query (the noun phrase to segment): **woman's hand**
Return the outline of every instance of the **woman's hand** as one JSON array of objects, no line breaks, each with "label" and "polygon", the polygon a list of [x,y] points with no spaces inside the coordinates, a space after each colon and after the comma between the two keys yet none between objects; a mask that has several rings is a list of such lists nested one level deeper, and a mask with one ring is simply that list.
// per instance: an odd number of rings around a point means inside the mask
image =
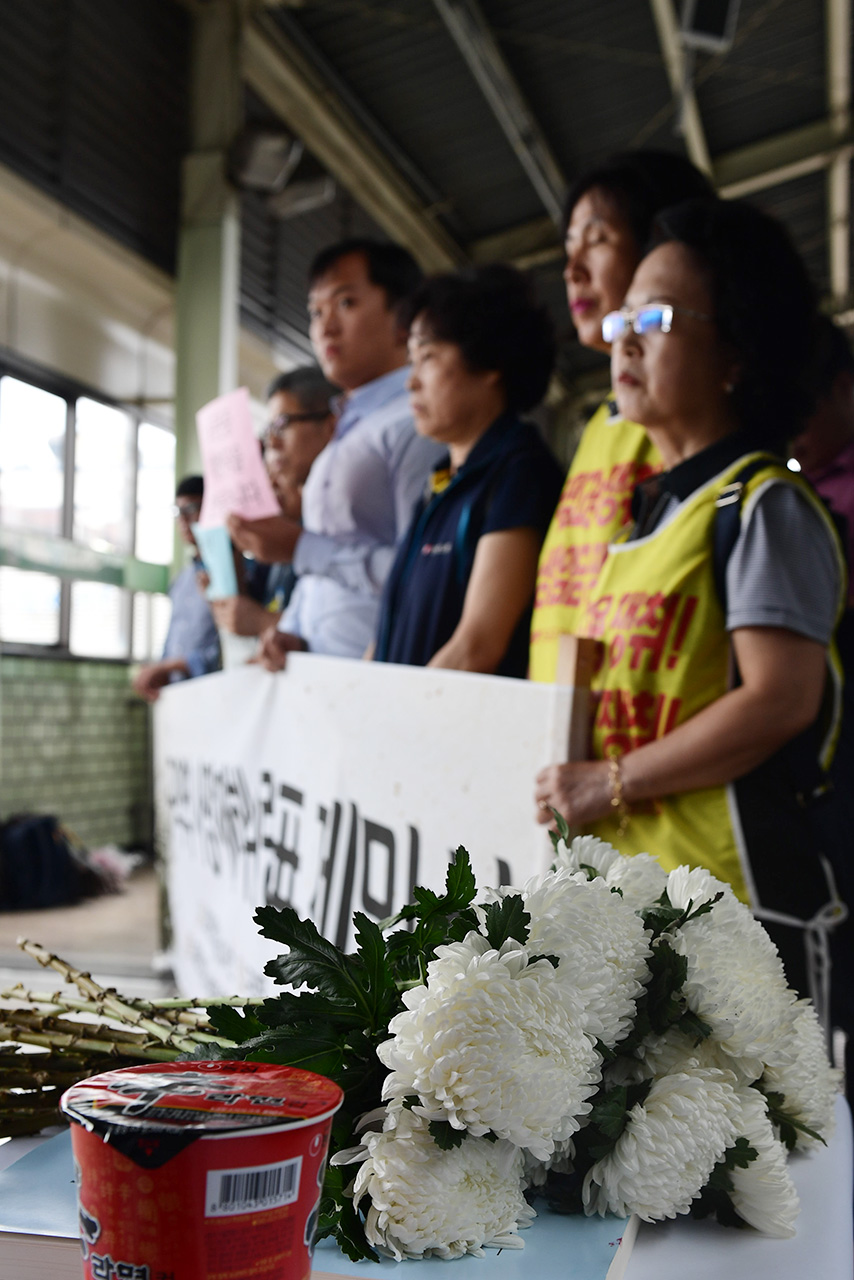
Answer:
[{"label": "woman's hand", "polygon": [[536,819],[539,823],[555,825],[551,809],[557,810],[571,826],[582,826],[607,816],[611,811],[612,794],[608,761],[585,761],[551,766],[541,771],[536,777],[535,798],[537,805]]},{"label": "woman's hand", "polygon": [[279,615],[274,615],[255,600],[245,595],[238,595],[211,601],[211,610],[218,627],[238,636],[258,636],[268,627],[277,623]]},{"label": "woman's hand", "polygon": [[267,671],[276,672],[285,669],[288,653],[307,650],[308,646],[302,638],[290,633],[279,631],[274,623],[259,635],[259,648],[253,662],[263,666]]}]

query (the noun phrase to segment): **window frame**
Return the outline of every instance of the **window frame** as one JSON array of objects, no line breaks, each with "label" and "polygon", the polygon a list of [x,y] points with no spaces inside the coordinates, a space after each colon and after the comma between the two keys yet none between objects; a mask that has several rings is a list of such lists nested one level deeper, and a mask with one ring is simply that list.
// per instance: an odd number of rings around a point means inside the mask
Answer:
[{"label": "window frame", "polygon": [[[134,455],[136,459],[129,495],[131,506],[131,556],[136,546],[139,467],[139,429],[143,422],[165,429],[175,435],[174,426],[164,414],[137,403],[118,400],[71,377],[46,368],[0,346],[0,377],[10,376],[58,396],[66,401],[66,417],[63,456],[63,505],[59,537],[73,542],[77,400],[87,398],[126,413],[131,420],[134,439]],[[77,654],[70,647],[73,576],[55,575],[60,578],[59,641],[50,645],[0,640],[0,656],[26,656],[80,662],[93,662],[127,666],[133,663],[134,615],[138,591],[120,587],[126,594],[124,609],[128,641],[125,656],[111,657]],[[0,516],[0,527],[13,527],[4,525]]]}]

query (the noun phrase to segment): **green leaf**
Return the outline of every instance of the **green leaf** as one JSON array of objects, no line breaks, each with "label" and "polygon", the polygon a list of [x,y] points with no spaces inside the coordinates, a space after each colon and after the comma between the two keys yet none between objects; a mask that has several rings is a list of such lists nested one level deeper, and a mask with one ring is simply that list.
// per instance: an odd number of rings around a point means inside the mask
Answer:
[{"label": "green leaf", "polygon": [[667,940],[660,938],[648,961],[651,974],[646,990],[646,1008],[652,1030],[660,1034],[667,1030],[682,1017],[685,1010],[681,992],[687,976],[687,959],[676,952]]},{"label": "green leaf", "polygon": [[476,882],[467,850],[463,846],[459,846],[449,867],[446,878],[446,889],[444,909],[449,912],[462,910],[471,905],[476,893]]},{"label": "green leaf", "polygon": [[559,837],[566,847],[569,847],[571,840],[571,834],[569,825],[564,816],[555,809],[551,807],[551,812],[553,816]]},{"label": "green leaf", "polygon": [[[579,1133],[576,1142],[578,1152],[586,1151],[588,1157],[594,1161],[605,1158],[612,1150],[625,1129],[630,1111],[637,1105],[645,1101],[651,1087],[651,1080],[635,1084],[616,1086],[595,1101],[588,1119],[588,1125]],[[576,1160],[577,1167],[581,1167],[581,1160]]]},{"label": "green leaf", "polygon": [[467,1131],[457,1129],[445,1121],[431,1121],[428,1125],[428,1130],[434,1141],[441,1150],[446,1151],[459,1147],[467,1135]]},{"label": "green leaf", "polygon": [[365,1259],[379,1262],[379,1257],[367,1241],[362,1221],[351,1200],[345,1198],[339,1206],[337,1227],[335,1233],[336,1242],[341,1250],[351,1261],[356,1262]]},{"label": "green leaf", "polygon": [[690,900],[685,914],[684,919],[681,923],[685,923],[690,920],[694,920],[702,916],[711,912],[714,907],[724,896],[724,891],[719,891],[713,898],[703,903],[696,909],[692,910],[693,903]]},{"label": "green leaf", "polygon": [[248,1060],[276,1063],[299,1067],[328,1076],[339,1083],[343,1067],[348,1057],[341,1035],[328,1028],[320,1026],[310,1032],[299,1032],[291,1028],[270,1029],[263,1034],[240,1045],[240,1057]]},{"label": "green leaf", "polygon": [[284,990],[277,997],[266,1000],[258,1012],[262,1022],[267,1028],[294,1026],[307,1022],[313,1024],[320,1019],[342,1029],[363,1026],[365,1021],[364,1011],[356,1008],[352,999],[337,999],[316,991],[289,992]]},{"label": "green leaf", "polygon": [[742,1136],[737,1138],[734,1145],[725,1151],[724,1160],[727,1169],[732,1170],[736,1168],[745,1168],[754,1160],[758,1159],[758,1153],[755,1148],[751,1147],[748,1139]]},{"label": "green leaf", "polygon": [[347,959],[341,951],[320,934],[313,922],[301,919],[293,908],[278,909],[270,906],[261,906],[256,912],[254,918],[263,936],[288,946],[289,952],[269,962],[263,971],[279,984],[299,986],[303,983],[328,995],[346,997],[350,992],[350,986]]},{"label": "green leaf", "polygon": [[780,1139],[789,1151],[793,1151],[797,1143],[799,1133],[803,1133],[827,1146],[822,1135],[805,1124],[790,1112],[786,1110],[785,1104],[786,1100],[783,1094],[779,1092],[765,1092],[760,1083],[757,1087],[765,1095],[769,1118],[774,1126],[779,1130]]},{"label": "green leaf", "polygon": [[369,1031],[387,1033],[388,1021],[398,1011],[399,995],[386,952],[386,942],[378,925],[363,913],[357,911],[354,916],[355,933],[358,950],[357,955],[359,972],[352,970],[356,981],[362,980],[362,991],[366,1002]]},{"label": "green leaf", "polygon": [[744,1168],[757,1158],[757,1153],[745,1137],[739,1137],[733,1146],[727,1149],[722,1160],[715,1165],[708,1181],[698,1197],[691,1204],[691,1216],[701,1219],[713,1214],[721,1225],[744,1229],[747,1224],[737,1212],[731,1198],[733,1187],[731,1172],[736,1167]]},{"label": "green leaf", "polygon": [[208,1016],[213,1027],[217,1033],[240,1044],[245,1040],[263,1033],[266,1025],[257,1011],[248,1008],[244,1011],[228,1005],[212,1005],[207,1006]]},{"label": "green leaf", "polygon": [[522,895],[514,894],[503,898],[498,902],[490,903],[485,910],[486,921],[485,934],[491,946],[498,950],[506,940],[512,939],[524,945],[529,937],[530,914],[525,910]]},{"label": "green leaf", "polygon": [[676,1024],[679,1030],[694,1040],[695,1046],[712,1035],[712,1028],[696,1014],[690,1010],[686,1010],[681,1016]]},{"label": "green leaf", "polygon": [[529,956],[529,964],[532,965],[541,960],[547,960],[556,970],[559,966],[560,962],[559,958],[551,954],[538,954]]}]

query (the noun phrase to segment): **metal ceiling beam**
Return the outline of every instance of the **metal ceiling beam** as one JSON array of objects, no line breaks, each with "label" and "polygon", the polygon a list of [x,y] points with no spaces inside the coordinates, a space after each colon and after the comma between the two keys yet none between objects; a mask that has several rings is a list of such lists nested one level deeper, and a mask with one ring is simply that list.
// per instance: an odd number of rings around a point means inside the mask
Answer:
[{"label": "metal ceiling beam", "polygon": [[696,96],[693,90],[686,82],[686,62],[685,51],[680,41],[679,26],[672,0],[650,0],[660,46],[672,91],[681,104],[682,129],[688,154],[693,163],[704,173],[711,174],[712,166]]},{"label": "metal ceiling beam", "polygon": [[[837,139],[843,138],[851,131],[851,34],[852,0],[826,0],[827,84],[827,102],[831,125]],[[829,166],[827,181],[829,273],[832,296],[839,301],[850,295],[851,279],[850,262],[851,168],[850,155],[842,153]]]},{"label": "metal ceiling beam", "polygon": [[274,21],[261,15],[245,27],[243,41],[243,71],[247,83],[305,143],[320,163],[328,170],[392,239],[408,248],[428,272],[451,270],[466,261],[465,252],[429,213],[411,186],[391,163],[362,126],[326,84],[293,42],[278,29]]},{"label": "metal ceiling beam", "polygon": [[[776,135],[757,143],[722,154],[714,159],[712,177],[718,192],[725,198],[740,198],[823,169],[828,169],[838,162],[848,164],[854,154],[854,130],[849,119],[847,132],[839,135],[832,120],[823,119],[806,126]],[[540,263],[559,258],[564,251],[549,218],[538,218],[506,229],[470,243],[466,248],[474,262],[509,261],[518,265]]]},{"label": "metal ceiling beam", "polygon": [[533,112],[506,61],[484,15],[476,0],[434,0],[434,4],[553,223],[561,227],[567,184],[565,177]]},{"label": "metal ceiling beam", "polygon": [[825,168],[844,157],[849,158],[854,150],[854,137],[850,131],[840,136],[831,120],[824,119],[802,127],[773,136],[761,142],[743,147],[717,157],[713,167],[713,181],[720,194],[728,198],[740,198]]},{"label": "metal ceiling beam", "polygon": [[467,246],[469,254],[474,262],[479,264],[499,261],[517,263],[543,252],[550,252],[556,248],[562,251],[562,245],[557,238],[554,222],[548,217],[540,217],[474,241]]}]

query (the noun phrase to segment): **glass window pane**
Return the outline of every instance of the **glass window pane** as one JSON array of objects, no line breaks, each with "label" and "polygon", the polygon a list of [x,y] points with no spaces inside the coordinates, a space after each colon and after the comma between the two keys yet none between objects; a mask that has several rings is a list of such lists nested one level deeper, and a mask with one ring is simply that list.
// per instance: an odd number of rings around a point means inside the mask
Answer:
[{"label": "glass window pane", "polygon": [[12,377],[5,376],[0,379],[0,519],[4,525],[60,535],[62,528],[63,480],[67,405],[63,398]]},{"label": "glass window pane", "polygon": [[6,642],[45,645],[56,645],[59,641],[60,613],[60,582],[58,578],[35,572],[25,571],[10,567],[0,567],[0,639]]},{"label": "glass window pane", "polygon": [[137,515],[135,555],[141,560],[162,564],[172,563],[175,525],[172,513],[175,479],[175,438],[172,432],[150,423],[141,423],[138,430]]},{"label": "glass window pane", "polygon": [[129,415],[118,409],[84,397],[76,401],[74,539],[100,551],[130,552],[132,548],[132,500],[135,466],[134,425]]},{"label": "glass window pane", "polygon": [[152,595],[137,593],[134,599],[133,638],[133,647],[132,654],[134,661],[143,662],[155,660],[161,657],[171,614],[171,602],[168,596],[160,594]]},{"label": "glass window pane", "polygon": [[73,653],[83,656],[114,658],[127,658],[129,649],[129,593],[122,588],[99,583],[76,581],[71,586],[71,609],[70,648]]}]

